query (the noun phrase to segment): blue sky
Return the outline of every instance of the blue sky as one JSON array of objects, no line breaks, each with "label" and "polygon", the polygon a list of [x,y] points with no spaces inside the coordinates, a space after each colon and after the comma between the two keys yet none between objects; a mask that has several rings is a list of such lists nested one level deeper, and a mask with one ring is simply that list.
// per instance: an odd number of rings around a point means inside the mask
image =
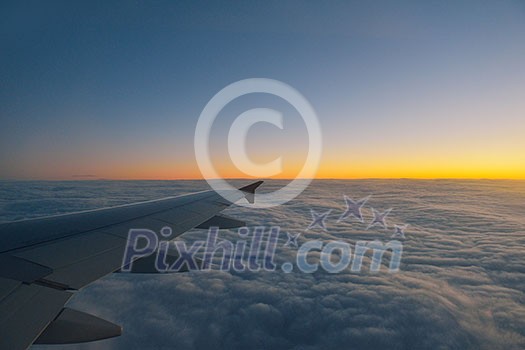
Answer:
[{"label": "blue sky", "polygon": [[[482,177],[525,177],[525,160],[519,151],[525,146],[522,135],[525,110],[525,5],[521,2],[504,1],[460,2],[332,2],[328,5],[318,2],[155,2],[3,2],[0,13],[0,81],[0,116],[2,124],[0,147],[0,178],[67,179],[83,173],[103,178],[199,178],[193,155],[193,133],[198,116],[206,103],[221,88],[242,78],[261,77],[281,80],[302,92],[317,110],[323,130],[325,152],[320,171],[320,177],[446,177],[463,175]],[[268,157],[274,157],[282,145],[267,145],[262,138],[257,141]],[[375,167],[376,160],[393,170],[389,173]],[[407,164],[421,164],[421,169],[407,169]]]}]

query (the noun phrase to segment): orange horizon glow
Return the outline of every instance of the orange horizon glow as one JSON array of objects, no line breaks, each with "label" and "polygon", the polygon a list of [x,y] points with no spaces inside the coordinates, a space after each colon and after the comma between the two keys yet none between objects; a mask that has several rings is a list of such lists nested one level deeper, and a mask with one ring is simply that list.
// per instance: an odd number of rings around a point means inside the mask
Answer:
[{"label": "orange horizon glow", "polygon": [[[420,142],[420,146],[417,150],[400,147],[387,149],[381,153],[376,149],[364,148],[363,151],[350,154],[343,154],[335,148],[325,150],[314,179],[468,179],[525,180],[525,159],[515,147],[481,149],[481,145],[466,147],[433,148],[429,146],[423,147]],[[148,153],[119,159],[117,162],[109,152],[99,157],[74,159],[68,158],[57,159],[52,163],[28,162],[26,171],[4,179],[37,180],[199,180],[203,178],[191,151],[175,155]],[[294,179],[299,174],[304,162],[304,154],[294,153],[283,156],[283,171],[270,179],[283,180]],[[237,169],[227,155],[221,155],[213,162],[220,177],[227,179],[260,179],[248,176]],[[254,160],[263,163],[271,160],[279,153],[266,150],[254,155]],[[521,143],[516,141],[512,145]]]},{"label": "orange horizon glow", "polygon": [[[435,179],[496,180],[525,180],[525,170],[493,169],[474,170],[462,168],[453,168],[437,170],[425,167],[397,169],[389,168],[382,169],[366,168],[356,165],[346,167],[328,166],[320,168],[314,179],[334,180],[381,179],[406,179],[429,180]],[[141,169],[123,169],[107,172],[100,172],[100,175],[94,175],[84,176],[80,175],[68,176],[41,176],[20,178],[19,180],[58,180],[62,181],[67,180],[73,181],[78,180],[163,180],[202,180],[203,178],[198,169],[193,168],[183,172],[170,166],[163,169],[146,167]],[[221,173],[223,179],[260,179],[241,174],[237,171]],[[287,180],[294,179],[296,172],[287,172],[267,178],[273,180]]]}]

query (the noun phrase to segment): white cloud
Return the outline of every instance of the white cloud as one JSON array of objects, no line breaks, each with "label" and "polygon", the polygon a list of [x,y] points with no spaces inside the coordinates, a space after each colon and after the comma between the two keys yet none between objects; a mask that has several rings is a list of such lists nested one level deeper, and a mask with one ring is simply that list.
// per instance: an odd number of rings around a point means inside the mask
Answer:
[{"label": "white cloud", "polygon": [[[124,334],[119,338],[81,346],[86,349],[203,348],[228,349],[245,348],[300,349],[356,348],[361,349],[472,349],[519,348],[525,346],[525,307],[524,302],[525,278],[523,242],[525,222],[516,216],[516,209],[524,210],[525,206],[493,206],[493,198],[503,203],[513,192],[484,183],[484,191],[472,193],[477,183],[381,181],[334,181],[313,186],[295,201],[279,208],[253,211],[243,208],[233,208],[227,213],[255,224],[279,224],[284,231],[299,232],[309,226],[311,202],[316,209],[333,210],[334,215],[326,220],[328,232],[313,230],[300,238],[300,243],[308,239],[343,239],[353,244],[357,239],[389,239],[391,232],[378,227],[367,231],[368,220],[372,218],[369,206],[394,209],[389,217],[389,224],[409,222],[400,273],[387,273],[385,266],[380,273],[350,273],[328,274],[320,270],[314,274],[273,272],[235,273],[212,271],[157,276],[115,275],[94,283],[76,296],[71,305],[124,325]],[[358,198],[373,194],[363,213],[366,222],[347,220],[337,224],[336,219],[344,207],[342,193]],[[281,234],[277,261],[282,262],[293,258],[294,250],[282,246],[286,238]],[[203,239],[205,232],[195,231],[185,235],[185,240]],[[220,233],[235,238],[236,232]]]}]

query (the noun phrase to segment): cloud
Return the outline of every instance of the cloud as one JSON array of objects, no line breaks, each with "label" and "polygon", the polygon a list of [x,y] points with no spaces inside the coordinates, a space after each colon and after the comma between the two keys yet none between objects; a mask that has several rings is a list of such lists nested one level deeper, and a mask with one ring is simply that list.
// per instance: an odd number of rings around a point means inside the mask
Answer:
[{"label": "cloud", "polygon": [[[299,244],[308,239],[342,239],[352,244],[361,239],[388,240],[392,232],[378,227],[366,230],[368,223],[373,217],[370,208],[394,208],[389,217],[390,231],[394,224],[409,223],[400,273],[388,273],[385,264],[379,274],[366,271],[370,259],[366,258],[364,271],[356,274],[346,270],[338,274],[329,274],[320,270],[310,275],[296,270],[288,275],[281,271],[230,273],[216,270],[157,276],[113,275],[90,285],[72,300],[71,306],[103,317],[123,325],[125,333],[119,338],[83,345],[81,349],[186,349],[203,348],[226,349],[322,349],[340,348],[373,349],[472,349],[521,348],[525,346],[525,306],[523,301],[525,286],[523,241],[525,222],[516,216],[517,209],[523,211],[525,203],[518,207],[506,183],[483,183],[483,191],[474,191],[479,184],[469,182],[446,183],[394,181],[334,181],[316,182],[295,201],[278,208],[259,210],[232,207],[227,214],[254,224],[279,224],[283,231],[301,232],[311,223],[310,208],[332,209],[333,215],[326,220],[328,232],[312,230],[300,237]],[[373,194],[363,211],[364,223],[350,219],[336,224],[337,217],[344,209],[343,194],[358,198]],[[292,261],[296,250],[282,247],[287,238],[281,233],[277,262]],[[183,236],[188,242],[205,237],[204,231],[192,231]],[[236,238],[236,232],[221,231],[222,237]],[[510,196],[512,205],[503,205]]]}]

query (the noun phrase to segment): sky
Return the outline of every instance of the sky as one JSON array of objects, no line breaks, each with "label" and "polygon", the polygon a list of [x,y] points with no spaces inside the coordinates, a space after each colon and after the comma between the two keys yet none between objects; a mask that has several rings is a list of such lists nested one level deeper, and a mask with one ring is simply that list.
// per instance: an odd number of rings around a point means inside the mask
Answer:
[{"label": "sky", "polygon": [[[297,89],[316,109],[323,137],[323,151],[317,178],[525,178],[525,4],[521,1],[341,2],[289,1],[179,2],[105,1],[75,2],[3,1],[0,7],[0,179],[186,179],[201,178],[193,150],[195,125],[204,106],[219,90],[236,81],[249,78],[277,79]],[[233,101],[219,115],[212,130],[213,160],[222,177],[249,177],[234,167],[227,153],[227,130],[237,115],[250,108],[263,107],[283,110],[284,130],[260,123],[250,131],[247,148],[252,160],[264,163],[282,155],[283,171],[274,178],[290,178],[296,176],[305,159],[309,139],[298,112],[278,98],[256,94]]]}]

